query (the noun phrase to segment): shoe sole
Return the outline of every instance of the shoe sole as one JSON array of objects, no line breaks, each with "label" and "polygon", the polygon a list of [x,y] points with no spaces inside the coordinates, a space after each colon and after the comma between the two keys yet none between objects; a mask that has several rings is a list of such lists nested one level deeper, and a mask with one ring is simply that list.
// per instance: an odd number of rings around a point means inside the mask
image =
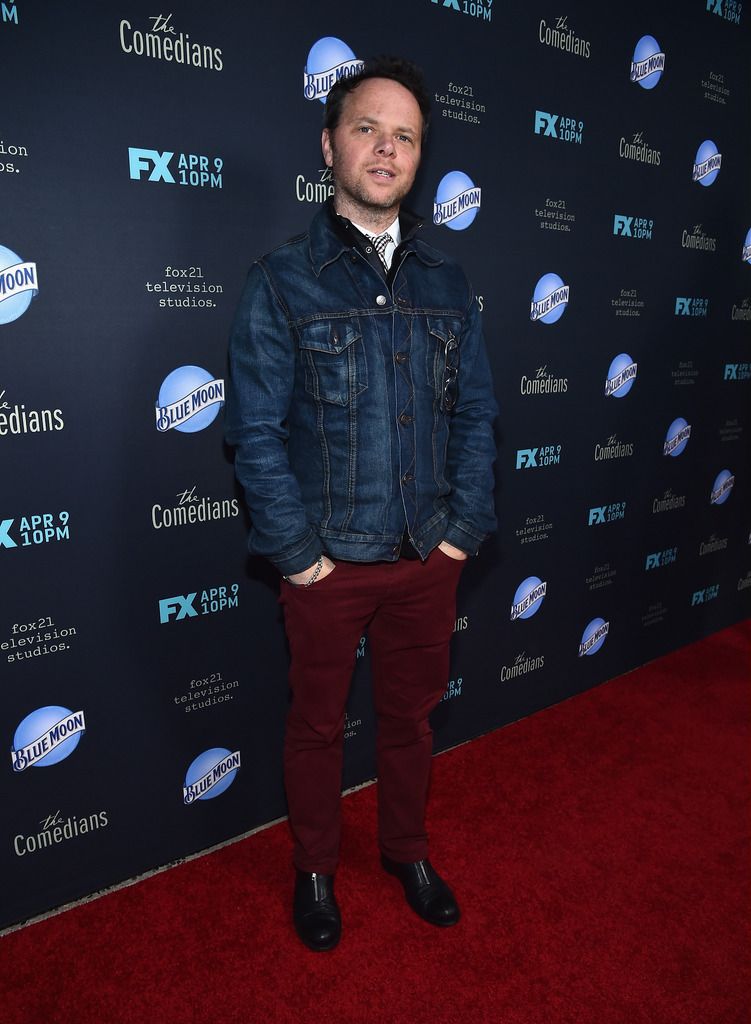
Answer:
[{"label": "shoe sole", "polygon": [[326,945],[312,945],[303,938],[298,933],[298,937],[305,947],[311,951],[317,953],[330,952],[338,946],[340,940],[337,938],[333,943]]}]

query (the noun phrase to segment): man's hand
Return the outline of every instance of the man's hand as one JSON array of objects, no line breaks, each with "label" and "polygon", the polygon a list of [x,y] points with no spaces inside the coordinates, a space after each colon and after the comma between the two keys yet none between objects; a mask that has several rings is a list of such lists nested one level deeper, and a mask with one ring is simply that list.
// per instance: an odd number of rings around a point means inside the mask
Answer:
[{"label": "man's hand", "polygon": [[[316,561],[307,569],[301,572],[290,575],[286,578],[294,585],[299,586],[304,586],[310,579],[316,569],[318,562]],[[332,572],[335,567],[335,563],[331,559],[324,555],[322,559],[323,563],[323,567],[317,577],[315,583],[311,585],[314,586]]]},{"label": "man's hand", "polygon": [[445,541],[442,541],[437,547],[446,555],[451,558],[459,561],[466,560],[468,557],[467,553]]}]

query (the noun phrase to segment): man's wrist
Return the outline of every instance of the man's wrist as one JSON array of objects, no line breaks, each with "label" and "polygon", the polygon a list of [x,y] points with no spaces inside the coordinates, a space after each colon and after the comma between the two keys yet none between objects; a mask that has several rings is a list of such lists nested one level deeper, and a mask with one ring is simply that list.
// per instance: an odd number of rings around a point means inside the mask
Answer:
[{"label": "man's wrist", "polygon": [[468,553],[445,539],[438,544],[440,550],[449,557],[461,561],[465,560],[469,557]]},{"label": "man's wrist", "polygon": [[297,586],[307,587],[314,583],[320,574],[323,568],[323,553],[320,553],[315,564],[302,572],[284,576],[283,578]]},{"label": "man's wrist", "polygon": [[323,574],[324,578],[335,567],[333,562],[322,552],[318,557],[317,561],[302,572],[285,575],[283,578],[295,586],[304,588],[313,585]]}]

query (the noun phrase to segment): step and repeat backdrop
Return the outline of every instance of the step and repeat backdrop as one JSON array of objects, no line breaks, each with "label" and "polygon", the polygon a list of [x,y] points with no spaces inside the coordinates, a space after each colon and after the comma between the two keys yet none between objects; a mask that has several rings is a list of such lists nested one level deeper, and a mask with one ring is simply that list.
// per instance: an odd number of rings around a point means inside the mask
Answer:
[{"label": "step and repeat backdrop", "polygon": [[[287,659],[275,572],[246,554],[247,519],[222,433],[227,333],[252,258],[303,229],[333,188],[319,151],[323,106],[329,86],[371,53],[401,53],[423,65],[433,99],[434,121],[411,206],[426,216],[425,238],[463,263],[478,292],[499,401],[497,497],[501,528],[462,575],[450,681],[434,719],[437,750],[471,738],[606,680],[749,615],[751,590],[751,375],[750,12],[737,0],[512,5],[490,0],[386,0],[374,11],[360,4],[282,0],[273,4],[84,2],[73,5],[6,0],[0,4],[0,49],[6,89],[0,125],[0,596],[3,893],[0,926],[19,921],[244,833],[286,813],[280,769]],[[346,727],[345,786],[374,776],[368,638],[361,638]]]}]

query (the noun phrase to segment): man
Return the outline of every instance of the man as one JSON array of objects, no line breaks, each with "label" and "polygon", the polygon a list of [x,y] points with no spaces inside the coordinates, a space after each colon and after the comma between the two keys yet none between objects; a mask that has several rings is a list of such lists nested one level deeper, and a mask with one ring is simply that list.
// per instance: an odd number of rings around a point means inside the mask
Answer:
[{"label": "man", "polygon": [[231,382],[227,405],[227,438],[236,448],[236,472],[245,490],[252,521],[249,549],[270,559],[283,575],[280,595],[291,656],[291,696],[284,749],[285,779],[296,872],[293,915],[299,938],[314,951],[331,950],[339,940],[341,924],[333,887],[339,849],[341,776],[345,707],[360,636],[368,630],[377,725],[378,833],[383,868],[401,881],[408,903],[424,920],[441,927],[455,924],[460,914],[452,892],[430,864],[424,820],[432,750],[429,716],[447,686],[449,643],[455,619],[455,591],[463,563],[495,527],[492,501],[493,421],[496,411],[475,296],[458,266],[416,237],[420,221],[400,206],[413,184],[428,123],[429,102],[417,68],[405,61],[383,57],[366,63],[360,74],[337,83],[327,97],[322,153],[333,174],[335,193],[306,232],[258,260],[250,270],[230,342]]}]

